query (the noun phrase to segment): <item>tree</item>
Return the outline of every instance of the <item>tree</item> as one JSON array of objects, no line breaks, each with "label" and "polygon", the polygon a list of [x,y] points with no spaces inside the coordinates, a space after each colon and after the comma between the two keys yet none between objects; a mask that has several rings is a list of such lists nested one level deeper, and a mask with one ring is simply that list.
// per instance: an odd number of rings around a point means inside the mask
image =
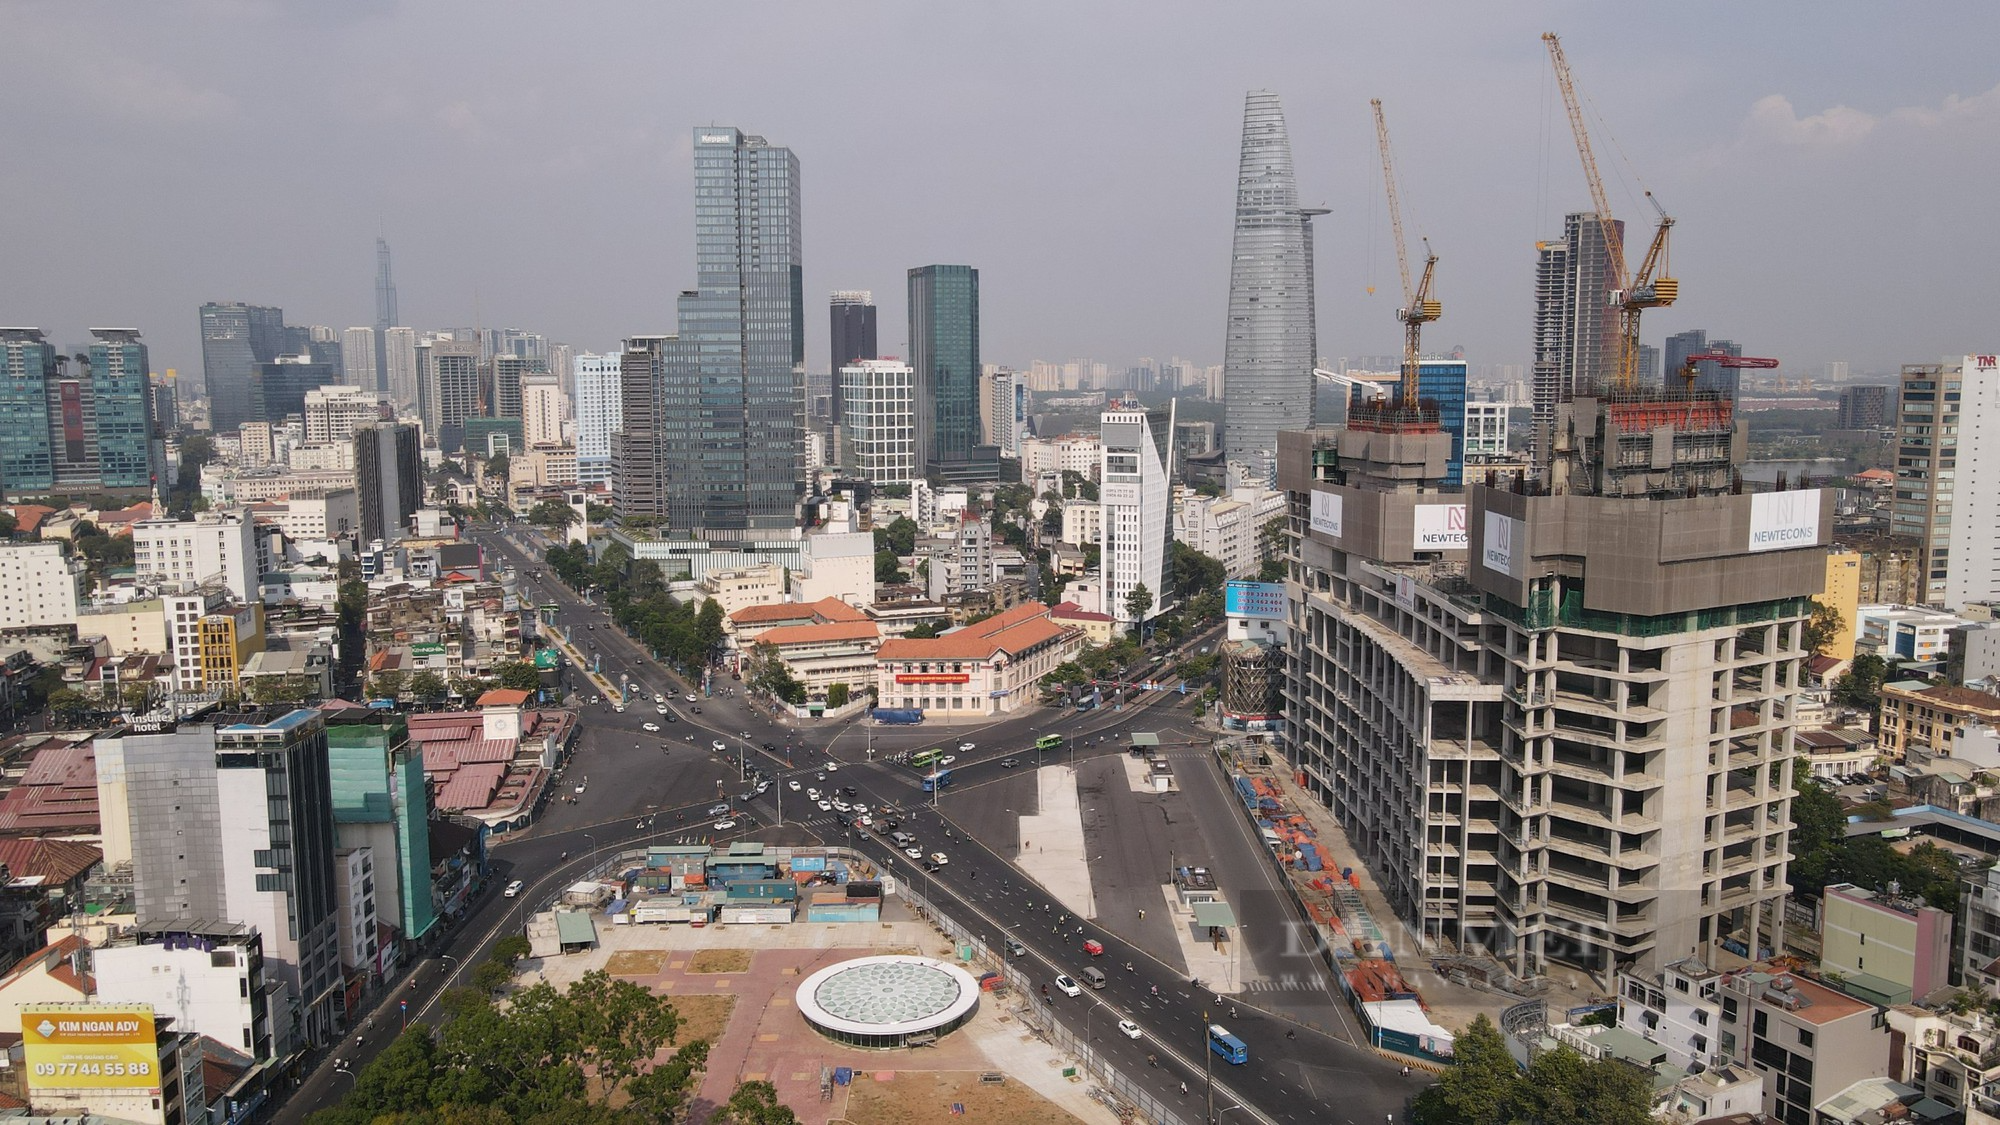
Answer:
[{"label": "tree", "polygon": [[526,662],[518,661],[500,663],[494,669],[494,679],[501,688],[536,693],[541,687],[541,676],[534,666]]},{"label": "tree", "polygon": [[795,705],[805,703],[807,689],[792,674],[785,662],[770,645],[755,644],[744,658],[743,669],[745,680],[753,689],[765,692],[773,697]]},{"label": "tree", "polygon": [[450,695],[469,702],[483,694],[492,687],[490,682],[482,678],[461,676],[450,679]]},{"label": "tree", "polygon": [[908,580],[908,575],[901,569],[899,556],[895,552],[885,549],[875,552],[875,578],[878,584],[899,584]]},{"label": "tree", "polygon": [[899,516],[884,527],[876,529],[874,533],[875,544],[878,552],[886,550],[897,556],[907,556],[913,554],[917,529],[916,524],[908,516]]},{"label": "tree", "polygon": [[1455,1065],[1415,1099],[1410,1118],[1414,1125],[1509,1125],[1508,1113],[1519,1079],[1518,1070],[1497,1027],[1482,1012],[1454,1041]]},{"label": "tree", "polygon": [[1125,599],[1125,607],[1129,616],[1137,623],[1142,623],[1154,604],[1154,595],[1143,582],[1134,587]]},{"label": "tree", "polygon": [[536,504],[530,511],[527,518],[531,524],[559,533],[564,532],[578,521],[578,516],[574,508],[564,503],[554,500],[545,500]]},{"label": "tree", "polygon": [[511,463],[507,453],[503,451],[495,454],[485,461],[484,474],[504,482],[508,480],[510,476]]},{"label": "tree", "polygon": [[511,965],[529,956],[532,950],[531,944],[525,935],[518,933],[510,933],[496,941],[493,950],[493,957]]},{"label": "tree", "polygon": [[393,700],[399,700],[407,687],[407,677],[403,672],[391,670],[379,673],[372,677],[370,688],[375,697]]},{"label": "tree", "polygon": [[1044,678],[1045,683],[1061,686],[1070,686],[1082,683],[1089,678],[1082,667],[1075,661],[1065,661],[1052,669]]},{"label": "tree", "polygon": [[832,709],[837,709],[846,705],[850,699],[851,690],[848,684],[841,682],[828,685],[827,693],[827,706]]},{"label": "tree", "polygon": [[1650,1125],[1650,1075],[1615,1058],[1589,1060],[1567,1045],[1537,1054],[1525,1074],[1515,1079],[1506,1119],[1526,1125]]},{"label": "tree", "polygon": [[50,693],[47,698],[48,706],[58,724],[68,726],[79,725],[96,710],[96,702],[83,693],[68,687],[61,687]]},{"label": "tree", "polygon": [[475,967],[471,975],[471,981],[474,987],[488,993],[495,993],[504,988],[513,978],[512,968],[508,964],[495,960],[488,960]]},{"label": "tree", "polygon": [[695,618],[696,641],[704,651],[704,657],[713,654],[722,644],[725,638],[724,615],[720,602],[711,598],[704,601]]},{"label": "tree", "polygon": [[1205,591],[1221,591],[1228,578],[1227,570],[1222,562],[1175,539],[1171,545],[1169,555],[1173,586],[1177,600],[1186,601]]},{"label": "tree", "polygon": [[1837,703],[1872,712],[1879,706],[1879,692],[1888,672],[1887,662],[1880,656],[1872,654],[1856,655],[1848,670],[1837,679],[1832,688],[1832,695]]},{"label": "tree", "polygon": [[775,1086],[768,1081],[747,1081],[740,1084],[711,1120],[729,1125],[796,1125],[798,1119],[792,1110],[777,1101]]},{"label": "tree", "polygon": [[200,469],[217,457],[217,448],[212,438],[206,434],[194,433],[185,438],[180,442],[179,479],[184,482],[192,480],[198,485]]},{"label": "tree", "polygon": [[154,685],[148,681],[131,681],[119,685],[120,701],[123,710],[132,715],[142,714],[149,709]]},{"label": "tree", "polygon": [[418,700],[432,704],[447,695],[448,685],[443,676],[433,670],[420,670],[412,676],[408,684],[411,694]]},{"label": "tree", "polygon": [[1835,607],[1815,601],[1813,613],[1804,624],[1802,630],[1802,645],[1806,650],[1824,655],[1826,649],[1843,630],[1845,626],[1844,618]]},{"label": "tree", "polygon": [[249,681],[248,695],[255,703],[272,704],[284,702],[304,703],[316,700],[320,695],[320,684],[318,678],[300,675],[262,676]]},{"label": "tree", "polygon": [[908,639],[934,639],[940,634],[940,627],[936,621],[924,621],[911,628],[905,635]]}]

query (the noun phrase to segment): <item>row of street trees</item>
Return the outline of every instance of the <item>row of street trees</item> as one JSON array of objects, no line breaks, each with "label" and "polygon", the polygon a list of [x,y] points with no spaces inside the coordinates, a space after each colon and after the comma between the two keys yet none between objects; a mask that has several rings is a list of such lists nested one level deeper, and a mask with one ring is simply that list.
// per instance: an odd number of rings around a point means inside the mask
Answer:
[{"label": "row of street trees", "polygon": [[541,686],[540,672],[527,662],[511,661],[496,666],[492,677],[453,677],[449,679],[434,671],[422,670],[412,673],[389,671],[378,673],[369,679],[368,690],[371,697],[395,700],[408,698],[424,703],[434,704],[449,698],[472,700],[494,688],[536,692]]},{"label": "row of street trees", "polygon": [[721,603],[707,598],[698,610],[669,596],[661,569],[653,560],[634,560],[622,544],[613,543],[603,549],[594,563],[585,544],[560,545],[549,549],[544,558],[560,580],[578,590],[598,589],[616,624],[655,653],[657,657],[690,676],[699,676],[725,639]]}]

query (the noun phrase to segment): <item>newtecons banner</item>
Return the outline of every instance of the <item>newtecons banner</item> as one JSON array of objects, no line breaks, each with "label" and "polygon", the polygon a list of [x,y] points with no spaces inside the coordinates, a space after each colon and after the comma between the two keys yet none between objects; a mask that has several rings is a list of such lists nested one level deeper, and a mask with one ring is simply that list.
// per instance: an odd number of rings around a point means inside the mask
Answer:
[{"label": "newtecons banner", "polygon": [[160,1084],[154,1018],[152,1008],[93,1004],[47,1004],[22,1006],[21,1021],[28,1086],[38,1090],[124,1090],[157,1094]]}]

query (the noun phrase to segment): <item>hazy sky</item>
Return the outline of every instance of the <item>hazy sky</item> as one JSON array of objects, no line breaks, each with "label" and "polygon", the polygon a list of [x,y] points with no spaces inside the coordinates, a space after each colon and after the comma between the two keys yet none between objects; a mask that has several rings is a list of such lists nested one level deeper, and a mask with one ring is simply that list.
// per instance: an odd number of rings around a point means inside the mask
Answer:
[{"label": "hazy sky", "polygon": [[392,242],[404,322],[420,327],[516,326],[599,351],[632,334],[672,330],[674,293],[693,284],[690,128],[728,123],[794,149],[802,165],[809,363],[825,364],[827,291],[874,289],[886,352],[903,353],[905,269],[930,262],[968,262],[982,271],[984,356],[990,363],[1091,357],[1119,367],[1143,355],[1220,363],[1243,92],[1268,87],[1284,98],[1303,200],[1332,210],[1317,221],[1320,351],[1329,357],[1395,351],[1398,284],[1367,100],[1385,101],[1412,228],[1432,238],[1445,314],[1426,342],[1465,345],[1474,364],[1527,362],[1533,245],[1589,200],[1538,33],[1558,30],[1587,101],[1615,212],[1650,230],[1641,182],[1675,214],[1680,305],[1647,316],[1647,341],[1699,326],[1804,373],[1843,358],[1859,373],[1997,347],[1994,192],[2000,154],[2000,6],[1989,3],[1314,3],[1132,2],[737,3],[324,0],[111,3],[5,0],[0,16],[5,271],[0,271],[0,323],[41,325],[67,346],[93,324],[139,327],[158,367],[198,374],[197,305],[211,299],[281,305],[293,324],[372,324],[373,238]]}]

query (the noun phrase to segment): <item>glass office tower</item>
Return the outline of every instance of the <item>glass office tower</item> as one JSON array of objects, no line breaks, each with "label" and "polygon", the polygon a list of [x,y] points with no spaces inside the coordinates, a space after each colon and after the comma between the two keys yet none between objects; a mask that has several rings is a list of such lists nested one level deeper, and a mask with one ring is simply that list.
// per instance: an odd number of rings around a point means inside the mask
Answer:
[{"label": "glass office tower", "polygon": [[909,344],[916,381],[915,421],[917,446],[925,475],[939,476],[951,483],[976,483],[998,479],[998,451],[996,446],[982,445],[978,270],[963,265],[929,265],[908,271]]}]

